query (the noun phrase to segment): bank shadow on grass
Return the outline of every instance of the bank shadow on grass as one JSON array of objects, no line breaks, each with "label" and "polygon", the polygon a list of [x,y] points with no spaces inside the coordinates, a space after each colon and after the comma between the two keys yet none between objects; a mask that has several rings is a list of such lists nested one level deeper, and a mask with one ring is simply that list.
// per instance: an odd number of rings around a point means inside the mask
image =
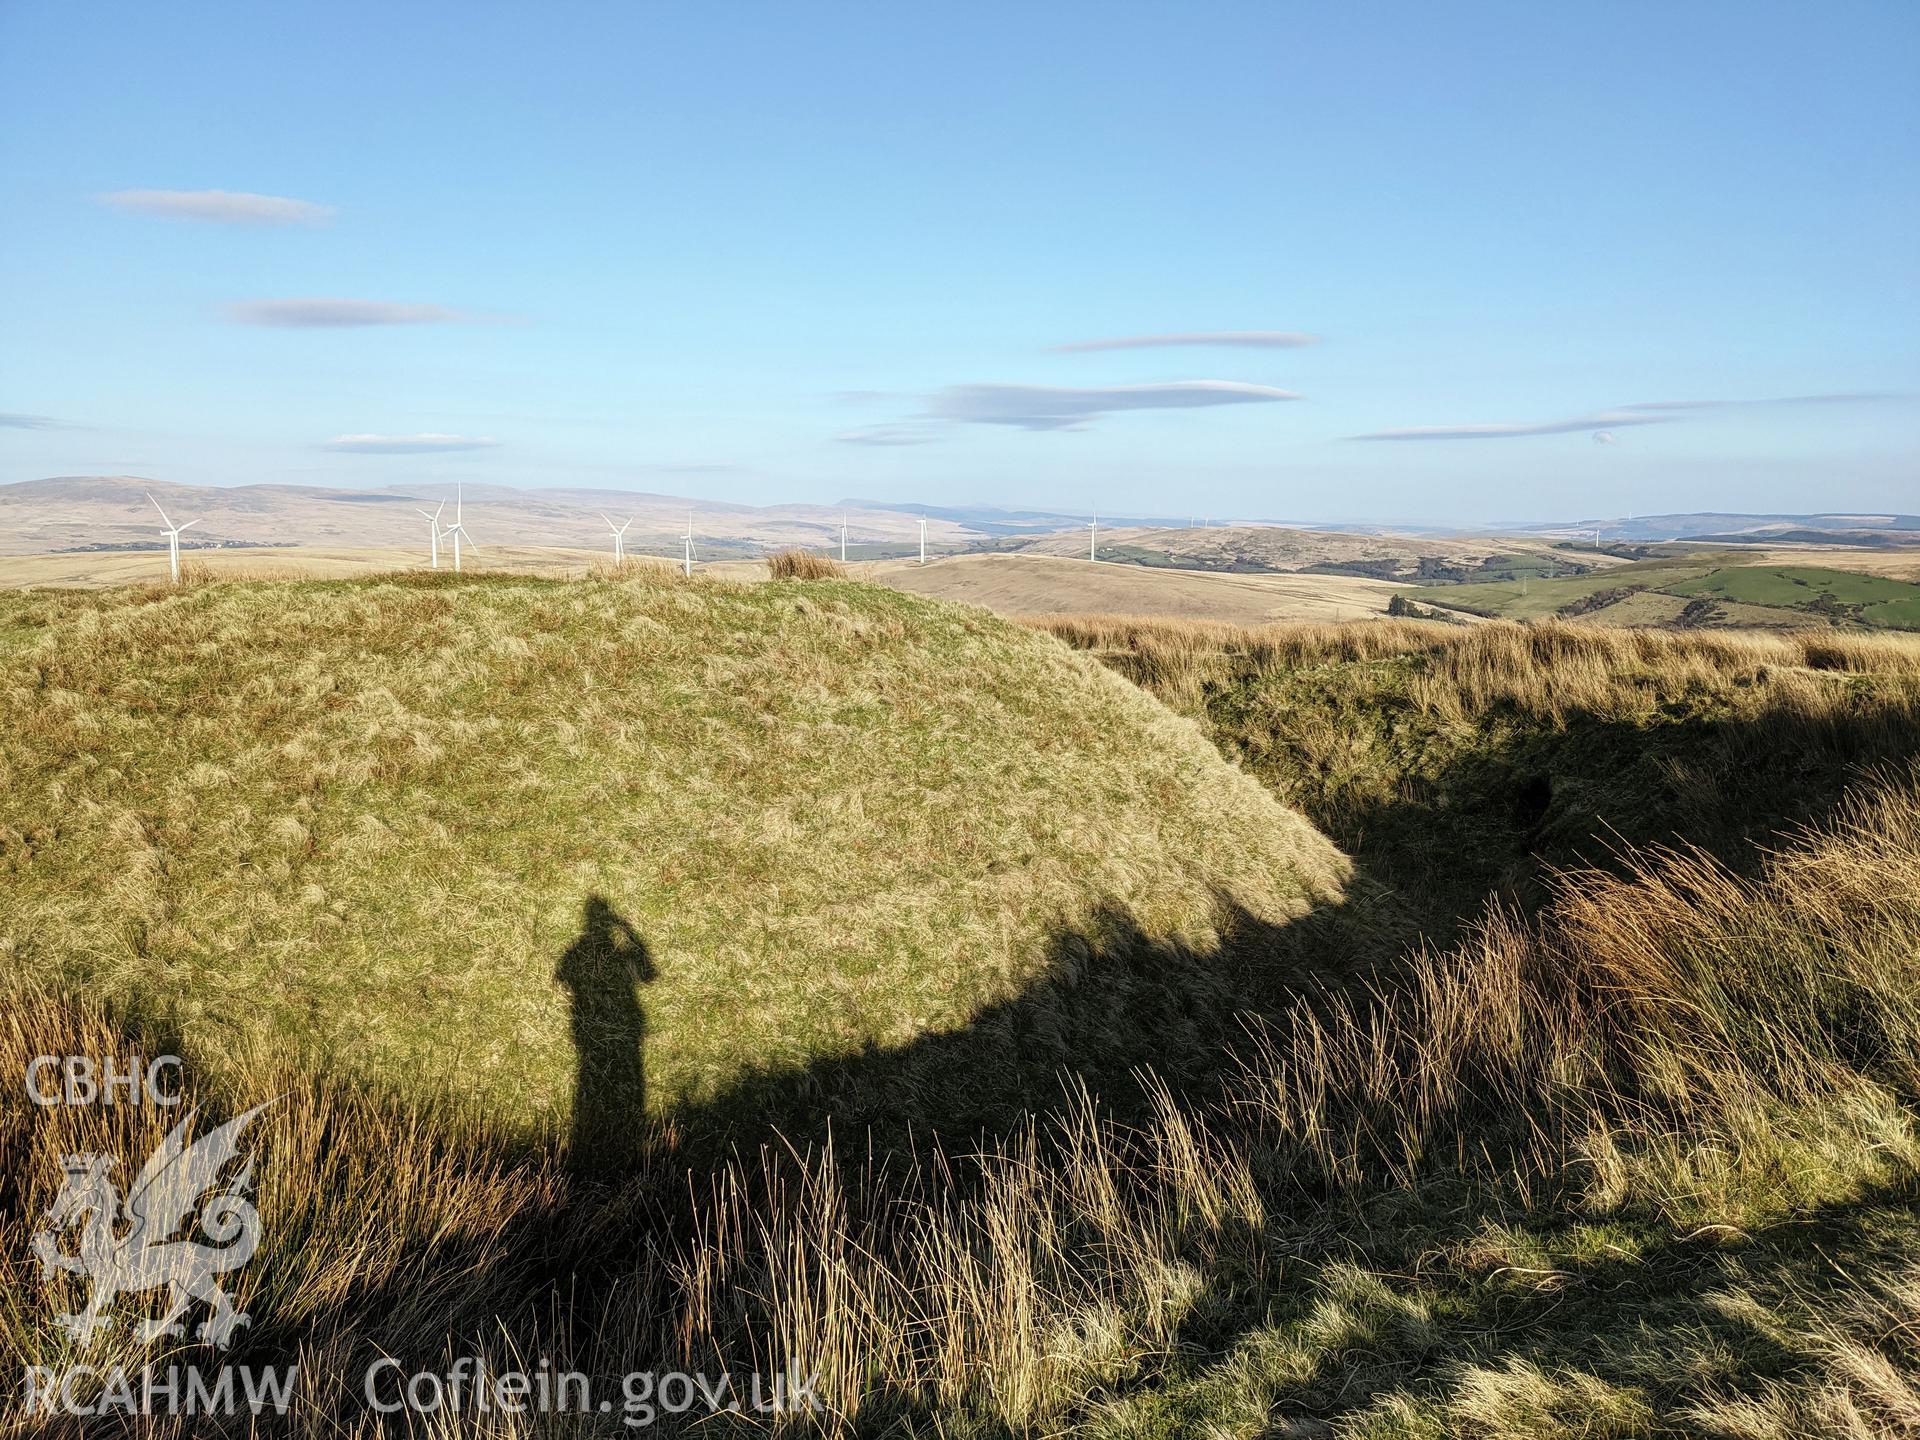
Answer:
[{"label": "bank shadow on grass", "polygon": [[1150,936],[1122,906],[1103,906],[1079,929],[1055,934],[1018,995],[980,1008],[964,1025],[891,1047],[876,1045],[783,1068],[747,1069],[712,1098],[647,1110],[645,986],[655,973],[643,936],[601,896],[586,900],[581,931],[555,972],[570,994],[575,1071],[574,1106],[566,1141],[568,1169],[598,1182],[657,1166],[701,1167],[769,1143],[800,1149],[832,1142],[863,1152],[940,1138],[964,1147],[1001,1138],[1062,1103],[1069,1088],[1085,1087],[1121,1116],[1143,1112],[1146,1072],[1177,1097],[1217,1090],[1252,1019],[1328,989],[1327,956],[1351,945],[1340,906],[1324,907],[1283,924],[1258,917],[1227,895],[1214,897],[1217,945],[1203,948]]},{"label": "bank shadow on grass", "polygon": [[[962,1026],[897,1045],[815,1058],[802,1066],[746,1073],[707,1100],[654,1109],[669,1162],[692,1167],[775,1140],[802,1148],[832,1137],[863,1152],[937,1136],[961,1145],[1002,1135],[1061,1104],[1065,1084],[1084,1085],[1122,1119],[1141,1112],[1144,1067],[1178,1099],[1209,1099],[1232,1071],[1248,1026],[1339,994],[1361,1015],[1393,986],[1400,960],[1418,943],[1447,944],[1497,902],[1530,913],[1551,896],[1548,878],[1560,866],[1602,865],[1650,845],[1696,846],[1745,875],[1788,833],[1827,819],[1847,789],[1879,765],[1920,755],[1920,712],[1895,698],[1813,715],[1790,709],[1749,718],[1698,718],[1660,727],[1571,712],[1557,731],[1534,725],[1500,726],[1384,798],[1323,819],[1356,856],[1358,872],[1343,898],[1280,924],[1258,917],[1224,893],[1214,897],[1218,945],[1199,948],[1150,936],[1124,908],[1108,905],[1075,930],[1056,933],[1017,995],[982,1008]],[[644,939],[602,899],[591,898],[559,973],[573,995],[576,1079],[573,1142],[612,1158],[580,1155],[577,1173],[605,1176],[626,1163],[661,1159],[661,1137],[646,1138],[641,972],[651,973]]]},{"label": "bank shadow on grass", "polygon": [[1835,1325],[1853,1315],[1855,1355],[1883,1362],[1907,1348],[1896,1326],[1857,1318],[1862,1300],[1892,1300],[1920,1257],[1920,1194],[1910,1179],[1890,1179],[1745,1231],[1712,1224],[1688,1232],[1645,1217],[1602,1220],[1533,1210],[1518,1198],[1456,1183],[1301,1212],[1263,1242],[1293,1262],[1292,1284],[1262,1290],[1214,1264],[1161,1365],[1148,1367],[1114,1397],[1118,1429],[1154,1435],[1247,1353],[1262,1356],[1280,1379],[1268,1391],[1273,1434],[1329,1434],[1340,1423],[1358,1428],[1381,1401],[1430,1406],[1441,1417],[1471,1372],[1518,1378],[1517,1435],[1589,1433],[1591,1394],[1523,1378],[1584,1375],[1648,1406],[1654,1425],[1609,1434],[1763,1433],[1701,1427],[1699,1409],[1738,1405],[1774,1385],[1801,1383],[1837,1357]]},{"label": "bank shadow on grass", "polygon": [[[936,1134],[954,1157],[1016,1131],[1066,1102],[1064,1081],[1079,1080],[1122,1115],[1144,1105],[1144,1066],[1184,1099],[1215,1091],[1224,1079],[1237,1018],[1260,995],[1280,996],[1316,948],[1301,938],[1321,917],[1275,925],[1221,898],[1219,946],[1197,949],[1152,938],[1118,906],[1050,942],[1045,962],[1021,993],[974,1016],[967,1026],[897,1047],[822,1059],[802,1069],[751,1075],[708,1104],[647,1117],[647,988],[658,972],[644,934],[602,896],[584,902],[578,932],[552,963],[569,996],[576,1065],[572,1124],[553,1147],[444,1130],[422,1140],[403,1100],[361,1092],[350,1120],[331,1099],[354,1082],[332,1075],[276,1107],[273,1124],[321,1124],[336,1133],[331,1145],[366,1148],[340,1171],[288,1174],[263,1129],[262,1173],[272,1174],[280,1207],[267,1214],[268,1244],[238,1292],[253,1318],[225,1359],[234,1364],[305,1364],[339,1372],[324,1402],[352,1422],[361,1403],[353,1382],[375,1358],[393,1356],[410,1372],[514,1334],[538,1336],[529,1354],[551,1344],[587,1344],[594,1355],[569,1358],[587,1370],[652,1368],[670,1358],[648,1347],[673,1329],[669,1259],[711,1222],[717,1169],[734,1154],[752,1158],[761,1147],[928,1155]],[[365,1233],[368,1186],[402,1188],[404,1233]],[[260,1097],[224,1093],[212,1074],[191,1076],[206,1121],[230,1118]],[[330,1278],[322,1291],[295,1282],[318,1246]],[[466,1175],[499,1179],[484,1207],[461,1195]],[[155,1030],[130,1022],[128,1051],[151,1051]],[[635,1327],[631,1337],[601,1332],[612,1315]],[[970,1185],[971,1167],[955,1159],[952,1183]]]}]

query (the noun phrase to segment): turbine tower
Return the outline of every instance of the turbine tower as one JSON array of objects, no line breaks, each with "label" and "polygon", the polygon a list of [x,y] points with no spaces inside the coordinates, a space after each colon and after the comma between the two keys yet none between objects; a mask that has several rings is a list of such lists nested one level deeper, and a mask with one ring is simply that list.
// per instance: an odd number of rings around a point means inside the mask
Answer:
[{"label": "turbine tower", "polygon": [[840,529],[840,537],[839,558],[842,565],[847,561],[847,535],[848,531],[846,514],[843,510],[842,523]]},{"label": "turbine tower", "polygon": [[463,520],[463,497],[461,489],[457,486],[456,495],[456,516],[454,524],[448,528],[445,533],[453,538],[453,569],[456,574],[460,573],[462,568],[462,543],[463,539],[471,543],[470,533],[465,531]]},{"label": "turbine tower", "polygon": [[1089,551],[1089,561],[1097,561],[1097,535],[1098,529],[1097,508],[1092,513],[1089,525],[1090,534]]},{"label": "turbine tower", "polygon": [[440,516],[444,510],[444,501],[440,501],[433,513],[418,508],[417,513],[428,519],[430,524],[430,568],[436,571],[439,567],[439,542],[441,534],[439,523]]},{"label": "turbine tower", "polygon": [[919,563],[923,566],[926,562],[926,542],[927,520],[923,515],[919,521]]},{"label": "turbine tower", "polygon": [[169,543],[170,574],[171,584],[180,584],[179,537],[180,533],[199,521],[195,520],[181,525],[175,526],[167,516],[165,511],[149,492],[145,495],[161,515]]},{"label": "turbine tower", "polygon": [[624,534],[633,522],[633,518],[616,528],[608,515],[602,512],[602,518],[608,524],[613,540],[614,564],[618,566],[624,562]]},{"label": "turbine tower", "polygon": [[682,537],[684,549],[683,556],[683,570],[686,577],[691,577],[694,559],[693,535],[693,512],[690,508],[688,515],[687,528]]}]

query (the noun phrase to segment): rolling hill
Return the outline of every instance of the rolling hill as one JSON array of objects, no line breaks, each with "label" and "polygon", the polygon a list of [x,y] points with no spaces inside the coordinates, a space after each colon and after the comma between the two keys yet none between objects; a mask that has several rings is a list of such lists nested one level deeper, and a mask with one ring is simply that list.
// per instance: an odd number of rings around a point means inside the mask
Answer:
[{"label": "rolling hill", "polygon": [[1023,552],[1012,554],[974,554],[939,558],[924,566],[902,561],[880,561],[862,573],[890,587],[986,607],[1000,614],[1017,616],[1093,610],[1171,617],[1205,618],[1248,624],[1283,620],[1326,621],[1357,619],[1383,614],[1395,587],[1377,580],[1343,575],[1224,574],[1166,568],[1148,569],[1138,566]]},{"label": "rolling hill", "polygon": [[[1101,528],[1099,543],[1100,559],[1143,566],[1240,573],[1334,574],[1381,580],[1455,581],[1574,574],[1621,563],[1615,556],[1556,547],[1551,541],[1520,537],[1422,536],[1238,525],[1229,527]],[[1075,532],[1028,541],[1020,547],[1024,553],[1086,557],[1089,539],[1084,526]]]},{"label": "rolling hill", "polygon": [[[362,489],[272,484],[229,487],[176,485],[130,476],[78,476],[0,485],[0,556],[87,550],[164,549],[157,518],[145,495],[152,493],[175,521],[198,521],[183,537],[183,548],[247,547],[404,548],[425,554],[426,522],[417,511],[446,503],[450,515],[456,487],[442,483]],[[760,507],[622,490],[531,489],[471,483],[464,486],[465,517],[478,543],[516,547],[581,547],[604,552],[610,543],[603,513],[634,522],[625,540],[630,551],[677,555],[690,512],[700,554],[752,555],[767,547],[837,543],[844,513],[854,547],[901,550],[918,544],[919,513],[907,509],[798,505]],[[951,547],[986,538],[988,533],[936,515],[927,525],[930,545]]]},{"label": "rolling hill", "polygon": [[[1009,616],[1117,608],[1137,614],[1208,618],[1248,624],[1285,620],[1322,621],[1362,618],[1383,613],[1395,587],[1380,581],[1337,575],[1239,575],[1103,564],[1041,556],[973,553],[932,557],[924,567],[911,558],[851,561],[856,577],[909,592],[981,606]],[[192,573],[210,578],[287,580],[362,578],[424,569],[422,555],[392,548],[302,547],[293,549],[227,549],[189,552],[185,561]],[[0,562],[0,587],[93,587],[164,584],[168,566],[163,550],[26,556]],[[469,573],[581,578],[608,563],[604,550],[489,545],[469,550]],[[762,559],[724,559],[699,561],[698,575],[750,584],[768,578]]]}]

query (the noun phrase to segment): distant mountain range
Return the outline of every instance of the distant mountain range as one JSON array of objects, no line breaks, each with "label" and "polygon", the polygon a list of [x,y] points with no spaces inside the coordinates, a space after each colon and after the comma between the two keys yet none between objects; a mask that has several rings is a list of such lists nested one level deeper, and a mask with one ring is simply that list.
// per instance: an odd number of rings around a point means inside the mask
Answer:
[{"label": "distant mountain range", "polygon": [[[1076,512],[979,506],[947,507],[855,499],[841,502],[849,506],[901,512],[946,520],[983,535],[1007,537],[1044,534],[1086,525],[1092,517],[1091,512]],[[1187,519],[1162,516],[1115,514],[1099,518],[1102,527],[1166,527],[1187,524]]]},{"label": "distant mountain range", "polygon": [[[1087,512],[977,505],[944,506],[854,498],[831,505],[756,506],[621,490],[520,488],[472,483],[464,487],[468,532],[481,543],[599,549],[611,544],[603,514],[633,524],[625,539],[629,551],[676,554],[690,512],[699,551],[712,558],[758,555],[770,546],[837,547],[843,513],[854,552],[866,555],[916,548],[923,517],[929,544],[942,549],[996,545],[1066,531],[1085,532]],[[157,548],[164,544],[148,492],[157,498],[176,522],[197,521],[182,539],[188,546],[334,546],[376,548],[425,546],[425,523],[418,511],[454,501],[454,486],[442,484],[355,489],[303,485],[187,486],[129,476],[68,476],[0,485],[0,555]],[[1352,535],[1453,537],[1506,535],[1590,541],[1597,528],[1606,544],[1688,541],[1703,543],[1809,543],[1882,548],[1920,544],[1920,516],[1904,514],[1752,514],[1701,512],[1610,519],[1459,527],[1320,524],[1290,528]],[[1114,513],[1100,517],[1101,529],[1186,529],[1189,518]],[[1232,527],[1242,532],[1276,523],[1239,520]]]},{"label": "distant mountain range", "polygon": [[1883,513],[1747,514],[1722,512],[1685,513],[1498,527],[1503,531],[1563,538],[1589,538],[1597,527],[1609,542],[1649,542],[1683,540],[1702,542],[1856,544],[1876,547],[1920,543],[1920,516]]}]

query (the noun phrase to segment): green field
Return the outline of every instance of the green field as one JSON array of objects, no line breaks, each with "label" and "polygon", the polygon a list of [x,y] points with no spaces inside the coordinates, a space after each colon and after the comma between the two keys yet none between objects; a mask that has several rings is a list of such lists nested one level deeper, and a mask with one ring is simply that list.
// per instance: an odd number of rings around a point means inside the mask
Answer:
[{"label": "green field", "polygon": [[[1673,624],[1722,627],[1788,627],[1820,623],[1920,630],[1920,584],[1822,567],[1766,566],[1727,563],[1734,555],[1706,552],[1686,559],[1650,559],[1578,577],[1411,588],[1405,592],[1409,600],[1491,618],[1534,620],[1557,616],[1604,624]],[[1661,603],[1655,596],[1677,598],[1684,603],[1677,607]]]},{"label": "green field", "polygon": [[1920,629],[1920,585],[1895,579],[1818,567],[1771,567],[1745,566],[1725,569],[1671,586],[1670,593],[1687,596],[1712,596],[1739,603],[1815,611],[1887,628]]}]

